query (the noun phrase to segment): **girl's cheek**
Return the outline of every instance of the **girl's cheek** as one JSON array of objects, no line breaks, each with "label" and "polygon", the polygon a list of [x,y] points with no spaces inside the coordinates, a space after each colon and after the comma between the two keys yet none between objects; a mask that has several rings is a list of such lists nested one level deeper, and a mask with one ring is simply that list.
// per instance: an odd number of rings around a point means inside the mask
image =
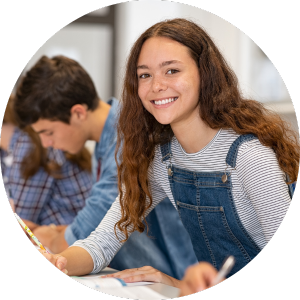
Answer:
[{"label": "girl's cheek", "polygon": [[146,89],[145,85],[141,86],[138,88],[138,93],[139,97],[142,101],[142,103],[145,98],[147,94],[147,87]]}]

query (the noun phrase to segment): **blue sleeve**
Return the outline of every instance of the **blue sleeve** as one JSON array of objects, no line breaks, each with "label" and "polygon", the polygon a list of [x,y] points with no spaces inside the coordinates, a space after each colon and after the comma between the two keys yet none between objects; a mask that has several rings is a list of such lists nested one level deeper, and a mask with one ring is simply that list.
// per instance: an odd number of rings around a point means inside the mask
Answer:
[{"label": "blue sleeve", "polygon": [[68,226],[65,233],[65,239],[70,246],[77,240],[84,239],[89,236],[91,232],[95,230],[115,200],[118,194],[117,169],[114,155],[116,143],[114,142],[111,146],[106,149],[106,154],[102,157],[101,164],[100,180],[93,185],[90,196],[86,201],[86,205],[78,214],[74,220],[73,223]]}]

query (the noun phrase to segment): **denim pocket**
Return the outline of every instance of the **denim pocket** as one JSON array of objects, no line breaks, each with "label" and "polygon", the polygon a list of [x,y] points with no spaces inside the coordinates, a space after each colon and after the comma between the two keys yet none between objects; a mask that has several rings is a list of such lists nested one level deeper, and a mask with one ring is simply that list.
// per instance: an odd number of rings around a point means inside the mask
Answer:
[{"label": "denim pocket", "polygon": [[[180,217],[191,237],[193,244],[197,249],[196,253],[201,253],[210,258],[210,262],[218,269],[221,265],[225,256],[233,255],[238,259],[236,260],[245,264],[251,261],[251,258],[236,235],[234,235],[227,221],[225,210],[223,206],[197,206],[176,201]],[[231,271],[234,273],[241,267],[237,266]]]}]

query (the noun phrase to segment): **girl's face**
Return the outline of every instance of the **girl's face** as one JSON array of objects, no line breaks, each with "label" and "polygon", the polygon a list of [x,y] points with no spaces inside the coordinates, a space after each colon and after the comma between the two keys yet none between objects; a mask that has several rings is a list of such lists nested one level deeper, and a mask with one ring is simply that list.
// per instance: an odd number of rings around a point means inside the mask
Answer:
[{"label": "girl's face", "polygon": [[138,84],[138,94],[146,110],[150,112],[160,124],[171,124],[171,126],[187,124],[195,118],[199,118],[199,112],[198,105],[200,81],[198,68],[195,62],[192,58],[187,47],[173,40],[162,37],[152,37],[145,41],[143,45],[139,56],[137,68]]}]

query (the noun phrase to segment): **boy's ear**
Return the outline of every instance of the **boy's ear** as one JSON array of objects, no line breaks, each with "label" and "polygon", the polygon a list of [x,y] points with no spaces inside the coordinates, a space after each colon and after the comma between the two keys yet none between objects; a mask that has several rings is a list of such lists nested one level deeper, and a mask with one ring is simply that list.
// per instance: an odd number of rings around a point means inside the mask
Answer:
[{"label": "boy's ear", "polygon": [[86,119],[87,117],[87,112],[88,110],[86,105],[79,104],[75,104],[77,105],[72,106],[70,113],[71,113],[71,118],[75,119],[79,121],[82,121]]}]

